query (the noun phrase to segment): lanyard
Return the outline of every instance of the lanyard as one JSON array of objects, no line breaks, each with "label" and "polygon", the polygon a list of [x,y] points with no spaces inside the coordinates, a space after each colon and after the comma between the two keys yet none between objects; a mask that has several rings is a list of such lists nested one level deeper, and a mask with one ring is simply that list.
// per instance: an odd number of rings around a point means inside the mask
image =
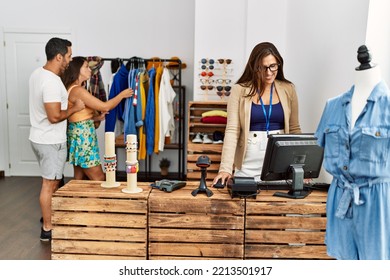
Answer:
[{"label": "lanyard", "polygon": [[261,97],[260,95],[260,101],[263,111],[266,122],[266,129],[267,135],[269,134],[270,118],[271,118],[272,110],[272,102],[273,88],[273,84],[271,85],[270,94],[270,101],[268,117],[267,116],[265,107]]}]

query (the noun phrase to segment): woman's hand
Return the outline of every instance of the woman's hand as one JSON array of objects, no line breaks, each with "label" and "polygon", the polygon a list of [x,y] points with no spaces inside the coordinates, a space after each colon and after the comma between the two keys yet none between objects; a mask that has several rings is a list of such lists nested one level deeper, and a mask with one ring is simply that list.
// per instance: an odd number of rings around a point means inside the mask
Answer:
[{"label": "woman's hand", "polygon": [[93,117],[93,121],[98,122],[105,120],[105,115],[109,113],[108,111],[103,111],[105,112],[100,112],[100,114],[96,115]]},{"label": "woman's hand", "polygon": [[212,186],[216,184],[217,183],[219,179],[221,179],[221,183],[224,185],[226,184],[228,179],[232,177],[232,175],[230,173],[226,172],[219,172],[217,176],[215,177],[213,181]]},{"label": "woman's hand", "polygon": [[123,98],[128,98],[132,96],[133,96],[134,92],[133,89],[129,88],[128,88],[124,90],[120,93]]}]

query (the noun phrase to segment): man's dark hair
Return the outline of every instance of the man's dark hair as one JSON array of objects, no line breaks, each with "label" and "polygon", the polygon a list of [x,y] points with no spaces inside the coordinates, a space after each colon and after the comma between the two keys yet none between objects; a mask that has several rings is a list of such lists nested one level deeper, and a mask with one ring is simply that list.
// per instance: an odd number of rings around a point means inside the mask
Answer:
[{"label": "man's dark hair", "polygon": [[49,61],[53,59],[57,54],[61,54],[63,57],[68,51],[68,47],[72,47],[72,43],[68,40],[54,37],[50,39],[47,43],[45,48],[46,56],[47,60]]}]

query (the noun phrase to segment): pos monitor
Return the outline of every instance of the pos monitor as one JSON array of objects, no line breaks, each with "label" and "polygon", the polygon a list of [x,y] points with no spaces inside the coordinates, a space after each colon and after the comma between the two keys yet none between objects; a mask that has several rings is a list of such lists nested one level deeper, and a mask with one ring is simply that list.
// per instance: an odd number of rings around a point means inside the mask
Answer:
[{"label": "pos monitor", "polygon": [[261,179],[263,181],[287,180],[292,179],[291,189],[288,193],[276,192],[274,195],[291,198],[303,198],[307,196],[309,192],[303,188],[304,178],[318,178],[322,164],[323,156],[323,148],[318,146],[316,137],[312,134],[274,134],[268,136],[268,140],[262,170]]}]

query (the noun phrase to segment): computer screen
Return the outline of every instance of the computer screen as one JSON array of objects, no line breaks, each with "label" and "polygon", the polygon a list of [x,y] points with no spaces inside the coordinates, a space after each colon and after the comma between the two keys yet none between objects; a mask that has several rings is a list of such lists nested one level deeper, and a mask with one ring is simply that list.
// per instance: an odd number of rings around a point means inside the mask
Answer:
[{"label": "computer screen", "polygon": [[304,178],[316,178],[319,176],[323,159],[323,148],[318,146],[316,137],[312,134],[269,134],[261,176],[262,181],[288,180],[292,178],[291,190],[287,193],[278,192],[274,195],[293,198],[305,198],[309,193],[303,189]]}]

